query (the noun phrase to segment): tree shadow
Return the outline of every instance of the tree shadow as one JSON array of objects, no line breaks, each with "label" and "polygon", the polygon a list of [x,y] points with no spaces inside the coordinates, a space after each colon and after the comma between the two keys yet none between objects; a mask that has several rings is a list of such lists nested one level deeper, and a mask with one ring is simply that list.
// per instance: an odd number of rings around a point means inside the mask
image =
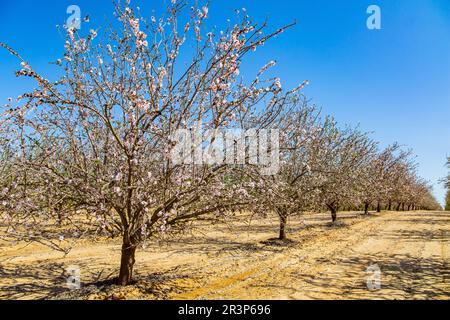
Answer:
[{"label": "tree shadow", "polygon": [[447,230],[443,229],[431,230],[404,230],[399,229],[395,230],[383,231],[377,233],[377,236],[384,238],[382,239],[400,240],[404,242],[411,242],[415,241],[420,242],[439,242],[441,243],[446,242],[450,242],[450,236]]},{"label": "tree shadow", "polygon": [[[425,217],[418,218],[412,217],[413,218],[408,218],[407,222],[414,224],[415,224],[436,225],[440,227],[448,227],[450,224],[450,219],[431,219],[433,218],[428,219]],[[399,219],[390,219],[388,220],[394,223],[399,222],[405,222],[405,220]]]},{"label": "tree shadow", "polygon": [[[299,292],[312,299],[321,298],[326,294],[326,299],[387,299],[391,300],[404,299],[450,299],[450,270],[443,260],[432,258],[419,258],[406,254],[387,255],[383,254],[375,255],[367,255],[363,254],[338,261],[326,258],[319,259],[315,262],[321,265],[328,265],[332,266],[329,271],[310,275],[302,275],[292,271],[290,276],[295,277],[308,285],[298,289]],[[369,277],[372,273],[367,271],[367,267],[378,265],[380,271],[381,287],[377,290],[370,290],[367,283]]]},{"label": "tree shadow", "polygon": [[250,255],[254,253],[277,252],[277,248],[260,243],[254,242],[246,242],[230,241],[229,239],[221,238],[212,238],[208,237],[202,238],[195,237],[187,239],[189,241],[184,240],[183,242],[171,242],[165,244],[165,252],[167,252],[169,256],[181,254],[205,254],[209,255],[214,254],[219,255],[225,253],[237,256],[242,255]]},{"label": "tree shadow", "polygon": [[[51,299],[65,293],[76,291],[70,288],[69,284],[70,278],[73,275],[69,269],[70,265],[66,263],[43,263],[42,261],[36,264],[30,264],[24,265],[12,264],[0,265],[0,299],[17,300],[25,299],[26,300],[40,300]],[[89,267],[95,263],[95,259],[87,259],[73,267],[80,268],[80,281],[81,287],[85,286],[82,280],[89,279],[95,282],[108,279],[117,271],[107,267],[100,269],[96,268],[95,270]]]},{"label": "tree shadow", "polygon": [[61,263],[51,263],[49,264],[41,264],[37,266],[28,265],[26,266],[10,265],[8,266],[0,265],[0,277],[2,280],[0,283],[0,299],[8,299],[12,300],[23,299],[29,299],[33,297],[44,298],[47,296],[52,296],[61,292],[67,290],[66,283],[68,275],[66,271],[66,266]]},{"label": "tree shadow", "polygon": [[175,291],[179,291],[181,289],[172,285],[174,280],[190,278],[179,271],[180,267],[177,267],[172,270],[162,273],[156,273],[144,274],[136,273],[134,277],[134,281],[127,286],[121,286],[117,285],[117,277],[110,276],[101,280],[84,283],[80,289],[60,292],[50,298],[54,300],[84,300],[88,299],[103,300],[163,300],[168,299],[170,294]]}]

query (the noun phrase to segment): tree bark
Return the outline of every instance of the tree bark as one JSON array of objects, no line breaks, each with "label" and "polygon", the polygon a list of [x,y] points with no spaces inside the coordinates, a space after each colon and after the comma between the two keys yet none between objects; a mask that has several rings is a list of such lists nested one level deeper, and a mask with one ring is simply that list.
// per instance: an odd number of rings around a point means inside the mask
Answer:
[{"label": "tree bark", "polygon": [[332,204],[332,205],[327,204],[327,205],[331,212],[332,221],[333,223],[336,222],[337,218],[337,209],[338,209],[336,205]]},{"label": "tree bark", "polygon": [[381,205],[379,201],[378,200],[377,207],[377,213],[380,213],[381,211]]},{"label": "tree bark", "polygon": [[280,225],[279,240],[285,240],[287,239],[286,232],[287,216],[285,215],[280,215]]},{"label": "tree bark", "polygon": [[57,223],[60,227],[61,226],[63,221],[63,217],[61,211],[58,210],[57,213]]},{"label": "tree bark", "polygon": [[396,211],[400,211],[401,205],[401,203],[398,203],[398,205],[396,209]]},{"label": "tree bark", "polygon": [[124,241],[122,245],[121,260],[121,264],[119,276],[118,281],[118,285],[125,286],[129,285],[131,283],[133,274],[133,269],[135,262],[135,258],[136,246],[129,241]]},{"label": "tree bark", "polygon": [[369,209],[369,203],[365,203],[364,206],[364,212],[367,216],[369,212],[368,213]]},{"label": "tree bark", "polygon": [[392,202],[390,199],[388,202],[388,211],[391,211],[392,207]]},{"label": "tree bark", "polygon": [[402,203],[402,211],[405,211],[405,205],[406,204]]},{"label": "tree bark", "polygon": [[336,209],[333,208],[331,211],[332,221],[333,223],[336,222],[337,218],[337,214]]}]

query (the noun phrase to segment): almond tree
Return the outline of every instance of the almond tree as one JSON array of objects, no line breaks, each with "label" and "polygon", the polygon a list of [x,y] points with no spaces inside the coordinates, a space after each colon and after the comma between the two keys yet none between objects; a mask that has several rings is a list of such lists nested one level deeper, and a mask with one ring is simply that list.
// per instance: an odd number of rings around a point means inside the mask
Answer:
[{"label": "almond tree", "polygon": [[314,171],[311,169],[318,157],[312,152],[316,151],[324,138],[318,111],[314,106],[309,106],[307,100],[299,95],[288,101],[284,101],[283,110],[271,127],[280,130],[280,170],[274,175],[266,177],[255,174],[256,187],[253,192],[249,192],[252,198],[251,207],[253,211],[258,210],[262,212],[272,211],[277,215],[280,221],[279,240],[287,240],[286,229],[289,217],[300,214],[309,209],[317,208],[317,185]]},{"label": "almond tree", "polygon": [[[57,81],[50,81],[40,74],[16,52],[6,45],[0,44],[21,61],[22,68],[16,75],[35,79],[39,88],[18,98],[18,106],[8,106],[4,113],[3,138],[20,143],[11,144],[17,157],[14,166],[15,175],[6,210],[10,235],[30,240],[56,238],[58,234],[48,233],[48,225],[55,221],[55,212],[71,226],[58,232],[61,239],[86,233],[95,223],[96,231],[122,238],[121,262],[118,283],[125,286],[131,282],[137,247],[156,236],[167,235],[184,227],[186,222],[208,213],[222,214],[245,203],[245,198],[226,178],[235,173],[235,167],[224,164],[173,164],[170,156],[177,143],[175,136],[178,129],[192,127],[201,122],[201,132],[222,127],[240,127],[250,119],[270,123],[277,111],[276,104],[260,109],[261,101],[277,100],[282,96],[279,79],[258,77],[245,83],[239,75],[242,60],[285,28],[266,34],[266,25],[253,24],[247,16],[238,18],[239,22],[220,32],[204,30],[209,7],[187,7],[183,1],[172,1],[165,16],[147,20],[129,6],[115,8],[120,27],[111,27],[101,42],[95,29],[84,35],[68,25],[64,58],[56,62],[65,74]],[[80,213],[89,219],[79,219]]]},{"label": "almond tree", "polygon": [[13,177],[14,175],[12,167],[13,159],[14,155],[9,145],[10,141],[7,139],[0,139],[0,211],[7,207],[9,198],[10,191],[12,187]]},{"label": "almond tree", "polygon": [[408,156],[412,153],[409,153],[393,166],[393,170],[391,170],[391,177],[392,177],[390,190],[392,190],[389,196],[392,201],[397,203],[396,211],[423,210],[441,210],[441,207],[432,194],[432,187],[417,175],[417,164]]},{"label": "almond tree", "polygon": [[359,185],[361,191],[364,207],[365,214],[368,213],[369,206],[376,203],[377,212],[381,212],[381,203],[386,200],[389,204],[389,211],[391,208],[390,200],[387,200],[392,189],[391,181],[394,174],[395,166],[409,157],[412,152],[401,150],[399,144],[395,143],[382,151],[381,153],[374,155],[373,159],[369,162],[367,166],[363,168],[362,173],[361,181]]},{"label": "almond tree", "polygon": [[393,171],[392,178],[392,191],[390,195],[390,199],[396,203],[396,211],[405,211],[405,204],[408,200],[408,196],[412,191],[412,189],[416,181],[416,172],[417,164],[411,159],[409,158],[396,164]]},{"label": "almond tree", "polygon": [[376,149],[376,143],[369,138],[366,133],[362,133],[355,129],[347,128],[341,131],[334,120],[328,119],[325,124],[324,128],[327,133],[324,143],[316,154],[321,160],[318,166],[315,170],[318,174],[321,181],[319,189],[320,193],[321,201],[331,212],[332,222],[336,221],[338,208],[345,205],[353,205],[361,202],[361,196],[358,192],[358,185],[362,176],[361,171],[367,166],[373,155]]},{"label": "almond tree", "polygon": [[407,210],[415,210],[420,207],[426,210],[441,210],[440,206],[432,195],[432,187],[428,185],[428,183],[419,179],[418,180],[412,189],[413,191],[410,195],[409,201],[408,203]]},{"label": "almond tree", "polygon": [[416,176],[416,180],[414,184],[411,188],[412,192],[408,194],[407,210],[442,210],[442,208],[435,198],[432,194],[432,186],[428,185],[430,184]]},{"label": "almond tree", "polygon": [[[383,168],[381,159],[379,158],[377,154],[371,154],[369,159],[365,163],[358,172],[358,175],[356,179],[358,181],[355,187],[355,192],[360,196],[360,200],[364,207],[364,213],[368,214],[369,208],[374,201],[376,201],[380,188],[380,183],[382,179]],[[355,203],[356,207],[359,203]]]}]

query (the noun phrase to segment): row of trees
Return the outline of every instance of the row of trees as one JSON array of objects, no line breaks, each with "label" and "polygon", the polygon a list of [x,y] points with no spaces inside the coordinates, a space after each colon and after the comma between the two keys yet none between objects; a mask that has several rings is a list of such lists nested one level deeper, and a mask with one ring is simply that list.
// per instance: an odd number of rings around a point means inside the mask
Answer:
[{"label": "row of trees", "polygon": [[[439,210],[440,206],[433,196],[427,183],[417,176],[415,164],[409,151],[403,151],[397,143],[379,151],[378,144],[366,134],[351,128],[340,129],[334,120],[326,116],[322,121],[317,110],[304,106],[300,107],[296,104],[292,109],[286,109],[286,114],[282,115],[279,126],[282,132],[287,132],[282,141],[282,166],[279,173],[268,178],[262,178],[265,184],[254,196],[257,202],[251,207],[255,208],[259,204],[262,210],[272,209],[280,217],[280,239],[286,239],[286,224],[289,217],[306,211],[322,211],[328,209],[331,213],[331,219],[335,223],[339,209],[356,210],[362,208],[366,215],[373,206],[379,213],[383,207],[388,210],[394,209],[398,211],[423,209],[430,210]],[[269,189],[271,197],[267,196]]]},{"label": "row of trees", "polygon": [[[267,25],[253,23],[245,13],[238,15],[237,23],[220,32],[205,30],[209,7],[187,7],[183,1],[172,1],[164,17],[147,20],[129,6],[116,8],[120,25],[112,25],[101,42],[93,29],[87,36],[68,26],[64,58],[56,62],[63,74],[55,81],[47,80],[16,52],[5,44],[0,44],[21,61],[22,68],[16,74],[36,80],[38,88],[11,101],[4,108],[0,124],[0,212],[9,238],[39,241],[58,249],[62,239],[81,237],[96,227],[96,232],[122,238],[121,262],[118,283],[125,286],[131,282],[136,249],[152,239],[185,230],[189,222],[205,215],[222,218],[242,209],[265,214],[272,212],[280,219],[280,239],[285,239],[289,217],[305,212],[330,211],[334,222],[339,209],[362,208],[367,214],[371,207],[402,210],[439,209],[426,183],[417,176],[410,152],[395,144],[383,149],[365,133],[350,127],[341,128],[333,118],[324,115],[300,93],[307,81],[292,89],[283,89],[279,78],[266,75],[275,62],[268,63],[252,78],[240,76],[241,65],[254,51],[291,26],[267,33]],[[249,159],[253,149],[246,136],[235,144],[244,146],[246,164],[215,163],[197,164],[172,163],[171,154],[177,143],[173,138],[179,129],[194,127],[197,123],[212,145],[224,127],[245,130],[279,130],[279,146],[269,145],[269,153],[279,152],[279,171],[269,176],[262,174],[259,166]],[[265,144],[260,138],[258,146]]]}]

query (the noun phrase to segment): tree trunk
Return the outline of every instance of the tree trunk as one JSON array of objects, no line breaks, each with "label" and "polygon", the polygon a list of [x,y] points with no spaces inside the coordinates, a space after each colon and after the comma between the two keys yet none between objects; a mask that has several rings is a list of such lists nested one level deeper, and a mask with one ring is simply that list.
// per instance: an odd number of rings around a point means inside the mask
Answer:
[{"label": "tree trunk", "polygon": [[379,201],[378,200],[377,207],[377,213],[380,213],[381,211],[381,205]]},{"label": "tree trunk", "polygon": [[398,203],[398,205],[396,209],[396,211],[400,211],[401,205],[401,203]]},{"label": "tree trunk", "polygon": [[402,211],[405,211],[405,205],[406,204],[402,203]]},{"label": "tree trunk", "polygon": [[128,241],[124,241],[122,246],[121,259],[121,264],[119,276],[118,281],[118,285],[125,286],[130,284],[132,280],[133,273],[133,269],[135,262],[135,258],[136,246],[132,244]]},{"label": "tree trunk", "polygon": [[58,210],[57,213],[57,223],[60,227],[61,226],[63,221],[63,217],[61,211]]},{"label": "tree trunk", "polygon": [[365,203],[364,208],[364,212],[367,216],[369,212],[368,213],[369,209],[369,203]]},{"label": "tree trunk", "polygon": [[334,203],[332,204],[327,204],[327,206],[330,210],[331,212],[332,222],[334,223],[337,219],[337,215],[338,205],[337,207]]},{"label": "tree trunk", "polygon": [[279,240],[285,240],[287,239],[286,232],[287,216],[284,215],[280,215],[280,227]]},{"label": "tree trunk", "polygon": [[391,211],[392,207],[392,202],[390,199],[388,202],[388,211]]},{"label": "tree trunk", "polygon": [[331,210],[332,221],[333,223],[336,222],[337,218],[337,210],[333,207]]}]

